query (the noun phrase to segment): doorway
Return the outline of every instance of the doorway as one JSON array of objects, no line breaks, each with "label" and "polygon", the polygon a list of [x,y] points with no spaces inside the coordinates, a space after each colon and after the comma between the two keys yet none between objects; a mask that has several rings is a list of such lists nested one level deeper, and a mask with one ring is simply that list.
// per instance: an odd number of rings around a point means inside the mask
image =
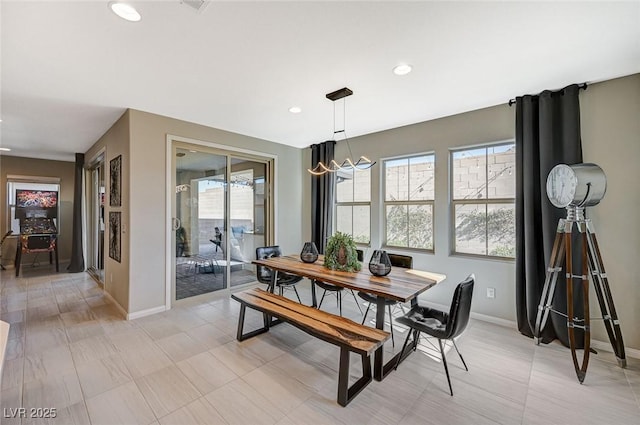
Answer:
[{"label": "doorway", "polygon": [[105,197],[105,172],[104,159],[101,155],[92,166],[88,170],[90,185],[89,183],[88,206],[88,259],[87,270],[100,284],[104,285],[104,236],[105,226],[104,219]]},{"label": "doorway", "polygon": [[255,257],[255,248],[266,245],[273,240],[271,232],[272,226],[271,175],[273,168],[273,158],[265,157],[253,153],[235,152],[206,145],[188,143],[180,141],[171,141],[171,181],[169,190],[171,194],[171,302],[212,293],[228,291],[233,287],[240,287],[255,282],[255,266],[250,263]]}]

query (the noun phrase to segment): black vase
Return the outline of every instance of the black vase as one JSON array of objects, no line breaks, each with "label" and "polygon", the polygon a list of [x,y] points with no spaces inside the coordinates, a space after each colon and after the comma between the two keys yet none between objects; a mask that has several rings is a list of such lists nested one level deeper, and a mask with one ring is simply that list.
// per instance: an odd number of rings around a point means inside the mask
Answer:
[{"label": "black vase", "polygon": [[301,260],[306,263],[314,263],[318,258],[319,253],[317,248],[314,242],[305,242],[302,250],[300,256]]},{"label": "black vase", "polygon": [[382,250],[375,250],[370,260],[369,265],[369,269],[372,274],[376,276],[385,276],[389,274],[391,270],[391,263],[388,255],[386,251]]}]

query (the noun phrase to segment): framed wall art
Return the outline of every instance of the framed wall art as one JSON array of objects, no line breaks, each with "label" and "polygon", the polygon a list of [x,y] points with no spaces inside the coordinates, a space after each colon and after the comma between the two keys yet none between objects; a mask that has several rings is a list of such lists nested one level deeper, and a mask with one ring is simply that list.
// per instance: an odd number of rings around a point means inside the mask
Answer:
[{"label": "framed wall art", "polygon": [[121,212],[117,211],[115,212],[111,211],[113,212],[109,212],[109,257],[113,259],[118,262],[121,262]]},{"label": "framed wall art", "polygon": [[122,173],[122,155],[119,155],[110,161],[110,206],[115,207],[121,206],[121,195]]}]

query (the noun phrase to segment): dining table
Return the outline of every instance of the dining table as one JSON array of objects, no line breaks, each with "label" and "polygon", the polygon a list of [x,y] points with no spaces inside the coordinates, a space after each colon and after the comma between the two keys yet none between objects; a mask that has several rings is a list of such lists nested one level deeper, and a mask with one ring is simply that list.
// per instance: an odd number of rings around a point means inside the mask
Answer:
[{"label": "dining table", "polygon": [[[418,296],[447,277],[443,274],[413,269],[394,267],[387,276],[375,276],[367,268],[354,272],[331,270],[324,266],[324,259],[322,255],[314,263],[306,263],[301,260],[299,255],[287,255],[254,260],[253,264],[264,266],[272,270],[271,279],[268,290],[273,293],[278,272],[282,272],[308,278],[312,284],[312,306],[317,308],[317,300],[315,288],[315,281],[320,281],[356,291],[362,291],[376,296],[376,311],[375,328],[383,330],[385,313],[385,300],[391,300],[403,303],[409,302],[412,307],[416,305]],[[414,350],[410,349],[397,353],[385,363],[383,346],[375,351],[373,376],[378,382],[385,378],[400,360],[401,361]]]}]

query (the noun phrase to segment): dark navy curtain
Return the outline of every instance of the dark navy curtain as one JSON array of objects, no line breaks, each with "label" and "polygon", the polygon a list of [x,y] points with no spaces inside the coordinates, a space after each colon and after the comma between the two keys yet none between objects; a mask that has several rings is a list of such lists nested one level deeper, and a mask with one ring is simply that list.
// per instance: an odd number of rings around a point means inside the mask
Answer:
[{"label": "dark navy curtain", "polygon": [[[559,219],[566,217],[566,211],[553,206],[546,196],[546,179],[551,169],[559,163],[572,164],[583,162],[580,130],[579,85],[571,85],[560,91],[545,91],[538,95],[527,95],[516,98],[516,302],[518,330],[525,335],[533,337],[537,312],[545,280],[547,263],[549,261]],[[568,347],[567,318],[551,313],[542,334],[542,342],[548,342],[558,337]],[[563,272],[558,277],[552,308],[562,312],[567,312],[566,284]],[[582,294],[580,286],[576,286],[577,294],[573,301],[577,318],[582,316]],[[576,246],[573,252],[580,253]],[[574,271],[579,263],[574,262]]]},{"label": "dark navy curtain", "polygon": [[[334,198],[335,178],[335,174],[329,172],[319,176],[313,175],[311,177],[312,182],[311,186],[312,216],[311,224],[312,228],[312,240],[316,245],[320,253],[324,253],[327,239],[332,233],[332,222]],[[311,169],[315,168],[319,161],[322,161],[325,165],[329,166],[334,157],[335,141],[327,141],[322,143],[311,145],[312,159]]]}]

